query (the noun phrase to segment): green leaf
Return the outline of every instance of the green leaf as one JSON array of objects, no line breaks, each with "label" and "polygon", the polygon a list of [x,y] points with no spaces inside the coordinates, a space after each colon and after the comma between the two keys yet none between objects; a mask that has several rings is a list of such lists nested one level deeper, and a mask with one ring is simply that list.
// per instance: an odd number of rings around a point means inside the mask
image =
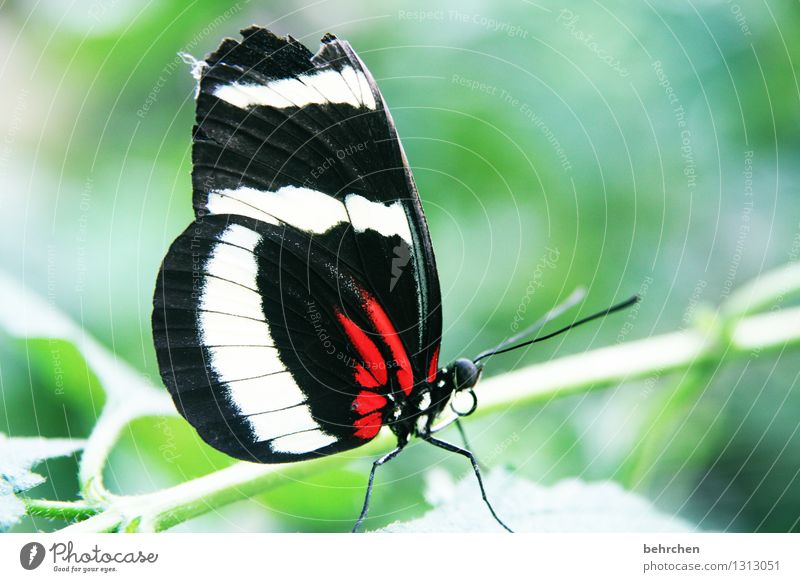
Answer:
[{"label": "green leaf", "polygon": [[[564,480],[552,486],[542,486],[523,479],[503,470],[494,470],[485,480],[487,494],[497,513],[512,530],[519,532],[679,532],[696,530],[680,518],[660,513],[643,497],[625,490],[617,483],[608,481],[589,483],[574,479]],[[441,473],[430,475],[427,499],[439,505],[419,519],[403,523],[398,522],[379,531],[386,532],[496,532],[504,531],[494,520],[482,500],[474,475],[468,475],[456,485],[448,481],[449,477]]]},{"label": "green leaf", "polygon": [[[0,328],[12,336],[29,340],[33,338],[51,338],[71,343],[83,357],[110,399],[134,401],[138,398],[156,398],[166,402],[168,399],[162,391],[155,389],[149,381],[88,334],[85,330],[54,305],[24,287],[22,283],[0,271],[0,295],[5,299],[0,304]],[[171,404],[164,410],[173,411]]]},{"label": "green leaf", "polygon": [[85,441],[73,439],[48,439],[40,437],[20,438],[9,438],[0,432],[0,530],[7,529],[16,523],[26,513],[23,501],[18,498],[16,494],[30,489],[46,481],[43,476],[30,470],[45,459],[70,455],[83,447]]},{"label": "green leaf", "polygon": [[102,471],[110,451],[123,427],[135,418],[152,415],[177,415],[176,410],[166,392],[153,386],[147,378],[136,371],[95,339],[54,305],[29,290],[20,282],[0,271],[0,294],[5,300],[0,303],[0,330],[29,342],[34,338],[51,338],[72,344],[88,365],[94,381],[98,381],[107,397],[101,415],[97,420],[85,447],[81,462],[79,475],[82,492],[87,501],[93,502],[106,497],[107,493],[102,483]]}]

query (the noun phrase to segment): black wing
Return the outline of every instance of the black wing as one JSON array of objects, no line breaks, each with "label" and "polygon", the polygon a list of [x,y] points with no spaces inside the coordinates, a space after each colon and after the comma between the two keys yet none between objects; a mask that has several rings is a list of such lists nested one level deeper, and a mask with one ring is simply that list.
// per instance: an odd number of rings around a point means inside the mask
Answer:
[{"label": "black wing", "polygon": [[172,245],[159,276],[154,303],[153,326],[161,373],[179,409],[210,444],[236,457],[265,462],[288,461],[352,448],[375,436],[380,425],[391,421],[390,405],[401,401],[435,369],[441,332],[440,294],[430,239],[414,183],[391,119],[373,79],[348,44],[328,35],[316,56],[294,40],[255,27],[243,31],[244,41],[227,40],[200,65],[197,123],[194,134],[194,203],[197,219]]}]

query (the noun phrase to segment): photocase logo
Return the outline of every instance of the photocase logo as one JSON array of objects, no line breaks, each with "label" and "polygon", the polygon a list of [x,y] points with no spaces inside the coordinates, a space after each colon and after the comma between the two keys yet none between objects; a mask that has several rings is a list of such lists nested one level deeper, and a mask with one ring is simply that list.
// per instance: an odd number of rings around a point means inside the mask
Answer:
[{"label": "photocase logo", "polygon": [[404,267],[409,263],[411,257],[410,248],[407,243],[401,240],[401,243],[393,248],[394,256],[392,260],[390,287],[390,292],[393,290],[403,272]]},{"label": "photocase logo", "polygon": [[37,542],[30,542],[23,546],[20,552],[20,562],[23,568],[27,570],[33,570],[40,566],[45,557],[45,549],[43,545]]}]

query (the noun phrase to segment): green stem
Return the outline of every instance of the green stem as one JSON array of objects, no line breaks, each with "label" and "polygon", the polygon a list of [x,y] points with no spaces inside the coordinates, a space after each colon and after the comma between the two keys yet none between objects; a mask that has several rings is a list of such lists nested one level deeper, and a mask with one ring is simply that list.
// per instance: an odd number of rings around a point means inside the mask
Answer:
[{"label": "green stem", "polygon": [[43,517],[49,519],[60,519],[68,521],[78,521],[87,519],[97,514],[99,509],[83,502],[75,501],[68,502],[47,500],[43,499],[25,499],[24,501],[28,515],[35,517]]},{"label": "green stem", "polygon": [[749,315],[768,308],[775,310],[781,308],[786,301],[800,297],[800,263],[788,263],[769,272],[739,287],[725,302],[724,311],[728,319]]},{"label": "green stem", "polygon": [[392,437],[387,433],[383,433],[366,446],[359,448],[357,453],[348,453],[297,463],[282,465],[265,465],[241,462],[215,472],[154,493],[135,496],[120,496],[109,499],[109,510],[67,528],[72,531],[116,531],[121,529],[140,531],[161,531],[215,509],[269,490],[282,484],[315,475],[347,462],[355,457],[372,456],[390,446]]},{"label": "green stem", "polygon": [[[479,412],[484,413],[506,409],[519,403],[544,403],[559,397],[605,388],[626,381],[660,376],[705,362],[716,361],[719,329],[689,329],[590,351],[531,366],[483,381],[479,387]],[[740,319],[732,324],[726,359],[744,359],[800,346],[800,308],[790,308]]]},{"label": "green stem", "polygon": [[167,395],[153,390],[141,390],[135,397],[123,402],[118,396],[110,397],[97,422],[89,438],[82,454],[79,470],[79,478],[83,498],[96,505],[104,505],[112,495],[106,488],[103,482],[103,469],[114,445],[123,429],[133,420],[147,416],[175,415],[175,410]]}]

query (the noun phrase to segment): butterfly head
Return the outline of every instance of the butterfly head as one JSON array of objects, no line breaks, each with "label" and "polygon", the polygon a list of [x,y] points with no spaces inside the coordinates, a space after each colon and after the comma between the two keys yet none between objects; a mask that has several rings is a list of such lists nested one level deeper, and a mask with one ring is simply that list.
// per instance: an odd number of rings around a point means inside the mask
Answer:
[{"label": "butterfly head", "polygon": [[[449,405],[458,416],[466,416],[473,413],[477,406],[477,400],[473,388],[477,383],[484,367],[467,358],[459,358],[441,370],[441,378],[443,381],[443,387],[447,392],[448,396],[454,396]],[[466,393],[470,397],[465,401],[461,399],[461,404],[472,402],[463,406],[457,406],[455,401],[457,396],[462,393]]]},{"label": "butterfly head", "polygon": [[477,383],[482,371],[482,367],[467,358],[459,358],[450,366],[452,377],[452,387],[457,392],[467,390],[471,390]]}]

